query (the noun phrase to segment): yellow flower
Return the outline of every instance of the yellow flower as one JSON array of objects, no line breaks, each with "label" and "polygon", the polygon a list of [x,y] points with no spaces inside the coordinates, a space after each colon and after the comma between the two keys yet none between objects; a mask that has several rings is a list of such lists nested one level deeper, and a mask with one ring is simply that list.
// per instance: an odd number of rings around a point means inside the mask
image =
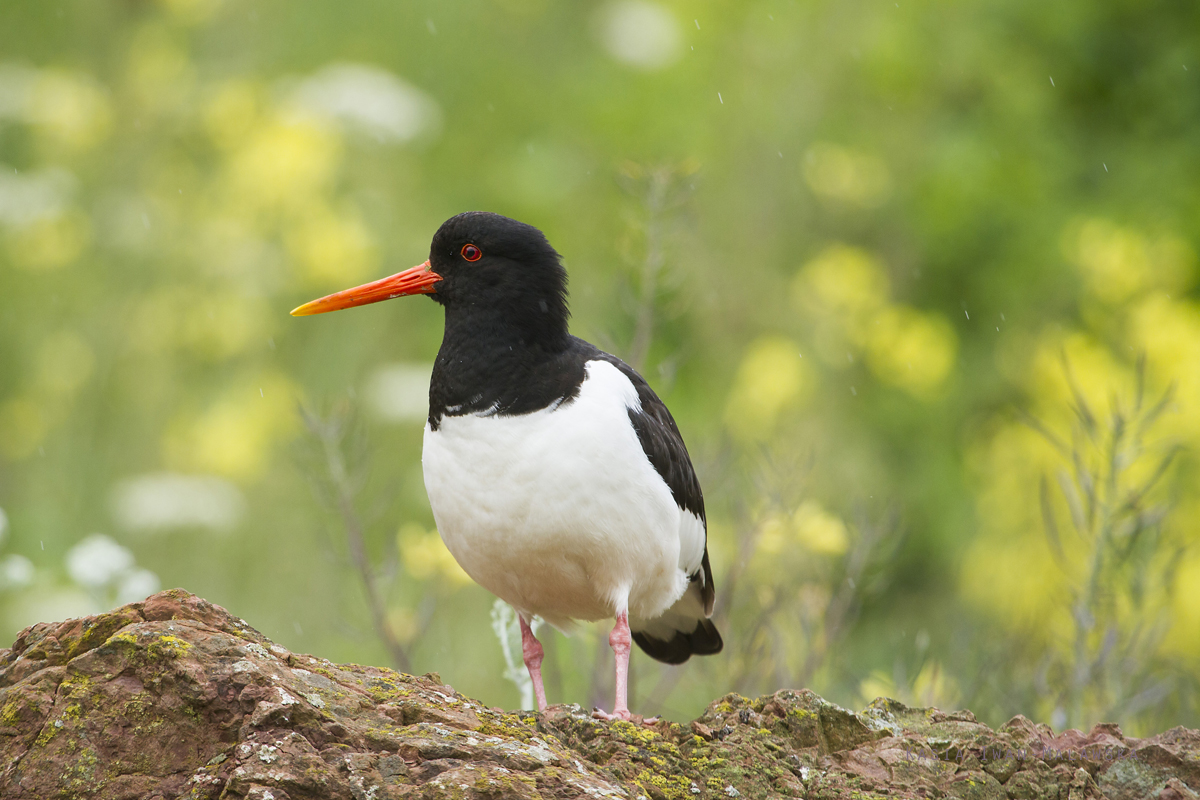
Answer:
[{"label": "yellow flower", "polygon": [[905,306],[892,306],[879,313],[868,331],[867,340],[868,363],[873,373],[881,380],[920,397],[928,397],[941,387],[954,365],[957,348],[957,339],[953,328],[940,314],[924,313]]},{"label": "yellow flower", "polygon": [[138,101],[148,110],[161,110],[178,104],[188,95],[185,90],[194,80],[194,69],[180,39],[167,28],[157,23],[144,24],[136,33],[128,49],[127,75],[129,85]]},{"label": "yellow flower", "polygon": [[837,516],[826,511],[820,504],[813,500],[807,500],[799,506],[793,515],[792,526],[797,540],[812,552],[825,555],[840,555],[846,551],[849,539],[845,523]]},{"label": "yellow flower", "polygon": [[88,77],[55,71],[40,72],[29,95],[28,119],[43,130],[56,142],[76,150],[87,149],[104,139],[110,131],[112,114],[109,102],[102,89]]},{"label": "yellow flower", "polygon": [[1064,254],[1082,273],[1088,290],[1102,301],[1112,304],[1121,302],[1146,289],[1155,288],[1178,290],[1190,285],[1194,275],[1195,255],[1185,241],[1177,237],[1167,236],[1152,240],[1138,231],[1118,225],[1106,219],[1090,219],[1076,222],[1069,226],[1062,240]]},{"label": "yellow flower", "polygon": [[816,500],[805,500],[793,513],[769,513],[759,524],[757,551],[770,559],[770,566],[779,566],[778,557],[791,552],[798,552],[797,545],[805,551],[821,555],[840,555],[846,551],[849,541],[847,526],[838,516],[827,511]]},{"label": "yellow flower", "polygon": [[275,117],[260,122],[249,133],[242,144],[232,154],[228,165],[227,188],[235,205],[252,212],[274,212],[306,209],[325,192],[341,159],[341,140],[335,131],[312,118],[290,119]]},{"label": "yellow flower", "polygon": [[791,294],[793,304],[798,310],[823,314],[844,319],[852,319],[868,316],[888,303],[889,285],[887,274],[876,258],[865,250],[842,244],[833,244],[825,249],[800,269],[792,281]]},{"label": "yellow flower", "polygon": [[305,276],[310,284],[337,286],[358,281],[372,275],[378,266],[378,255],[370,232],[352,207],[345,208],[339,213],[321,203],[315,205],[297,219],[285,236],[289,252],[302,266]]},{"label": "yellow flower", "polygon": [[447,549],[437,531],[427,531],[418,523],[405,523],[397,533],[397,542],[401,557],[407,571],[415,578],[422,580],[438,575],[449,580],[453,585],[464,585],[470,583],[471,579],[461,568]]},{"label": "yellow flower", "polygon": [[1174,396],[1178,413],[1172,414],[1179,434],[1189,437],[1196,443],[1200,438],[1200,360],[1200,307],[1193,303],[1171,299],[1164,292],[1149,295],[1130,311],[1128,323],[1128,338],[1132,346],[1146,355],[1151,387],[1158,395],[1168,386],[1174,386]]},{"label": "yellow flower", "polygon": [[29,270],[54,270],[76,262],[91,242],[91,225],[87,216],[80,211],[72,211],[59,216],[35,222],[27,227],[11,232],[9,239],[9,249],[15,264]]},{"label": "yellow flower", "polygon": [[233,149],[245,139],[258,119],[261,105],[260,88],[247,80],[232,80],[224,83],[218,88],[203,109],[203,119],[206,130],[215,144],[225,150]]},{"label": "yellow flower", "polygon": [[1093,337],[1083,333],[1050,331],[1040,337],[1026,382],[1031,396],[1035,399],[1037,412],[1049,421],[1063,422],[1072,418],[1071,408],[1075,405],[1076,399],[1071,387],[1072,380],[1082,396],[1086,398],[1093,414],[1106,416],[1112,412],[1113,391],[1115,387],[1132,387],[1134,383],[1132,370]]},{"label": "yellow flower", "polygon": [[0,452],[12,461],[23,459],[31,455],[42,442],[48,427],[48,422],[43,412],[41,405],[28,398],[19,397],[9,400],[0,405]]},{"label": "yellow flower", "polygon": [[194,287],[176,285],[145,295],[135,308],[129,327],[130,345],[143,351],[156,352],[184,349],[207,361],[221,361],[242,353],[252,343],[261,343],[265,338],[263,324],[267,316],[262,298],[238,293],[207,294]]},{"label": "yellow flower", "polygon": [[786,407],[799,401],[810,389],[810,381],[797,344],[789,339],[779,336],[764,336],[752,343],[748,349],[737,372],[726,407],[725,420],[731,431],[738,439],[749,440],[764,438],[772,431],[779,417]]},{"label": "yellow flower", "polygon": [[882,204],[890,193],[891,179],[886,164],[878,157],[828,142],[819,142],[809,147],[804,160],[804,176],[812,191],[823,199],[829,199],[864,208],[873,208]]},{"label": "yellow flower", "polygon": [[[1195,661],[1200,661],[1197,655],[1200,651],[1200,554],[1194,550],[1183,558],[1177,567],[1176,580],[1176,591],[1171,606],[1173,614],[1171,627],[1164,642],[1164,649],[1189,658]],[[1193,546],[1197,543],[1193,535]]]},{"label": "yellow flower", "polygon": [[237,479],[252,479],[261,474],[267,462],[270,446],[295,430],[297,421],[295,409],[297,390],[287,378],[280,374],[266,374],[245,379],[228,388],[200,413],[179,418],[170,426],[163,443],[166,459],[170,467],[186,471],[213,473]]}]

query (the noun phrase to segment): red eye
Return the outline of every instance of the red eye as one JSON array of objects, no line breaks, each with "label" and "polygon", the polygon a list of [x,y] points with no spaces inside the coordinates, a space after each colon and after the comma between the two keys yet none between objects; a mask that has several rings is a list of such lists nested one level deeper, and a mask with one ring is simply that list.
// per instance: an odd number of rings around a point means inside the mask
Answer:
[{"label": "red eye", "polygon": [[472,244],[465,244],[461,250],[461,254],[464,259],[469,262],[473,262],[479,260],[483,254],[479,248]]}]

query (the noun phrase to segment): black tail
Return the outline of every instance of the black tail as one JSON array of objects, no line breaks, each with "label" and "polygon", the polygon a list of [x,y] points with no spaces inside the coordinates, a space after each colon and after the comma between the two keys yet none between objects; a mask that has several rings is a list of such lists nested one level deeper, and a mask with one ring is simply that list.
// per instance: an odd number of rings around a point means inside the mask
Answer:
[{"label": "black tail", "polygon": [[632,637],[641,648],[654,659],[671,664],[682,664],[693,655],[712,655],[720,652],[724,646],[719,632],[708,617],[711,607],[707,595],[699,580],[692,582],[683,596],[663,616],[650,620],[631,620]]},{"label": "black tail", "polygon": [[685,662],[693,655],[712,655],[720,652],[723,647],[723,640],[711,620],[705,618],[696,621],[696,627],[690,632],[676,630],[670,639],[661,639],[642,631],[635,631],[631,634],[635,642],[652,658],[670,664],[680,664]]}]

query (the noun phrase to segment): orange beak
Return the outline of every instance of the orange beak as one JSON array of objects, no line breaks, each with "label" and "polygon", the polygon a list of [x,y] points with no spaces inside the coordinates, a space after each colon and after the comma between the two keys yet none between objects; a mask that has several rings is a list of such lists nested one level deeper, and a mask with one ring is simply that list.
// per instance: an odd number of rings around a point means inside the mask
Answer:
[{"label": "orange beak", "polygon": [[435,292],[434,285],[443,278],[432,270],[429,260],[421,264],[391,276],[356,287],[338,292],[302,305],[291,312],[292,316],[302,316],[318,314],[382,301],[401,296],[419,294],[430,294]]}]

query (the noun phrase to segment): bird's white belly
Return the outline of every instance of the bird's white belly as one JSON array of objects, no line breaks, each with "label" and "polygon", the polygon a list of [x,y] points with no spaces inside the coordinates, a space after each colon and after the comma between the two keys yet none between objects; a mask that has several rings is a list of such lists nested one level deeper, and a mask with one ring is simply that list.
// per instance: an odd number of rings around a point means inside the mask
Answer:
[{"label": "bird's white belly", "polygon": [[609,362],[591,361],[578,397],[562,406],[519,416],[443,416],[436,432],[426,426],[422,458],[426,486],[438,529],[451,554],[474,580],[524,613],[537,615],[562,628],[573,619],[592,620],[607,618],[627,609],[632,617],[652,619],[670,607],[687,587],[687,576],[680,568],[680,531],[683,513],[645,455],[628,416],[628,408],[637,406],[637,393],[628,379]]}]

